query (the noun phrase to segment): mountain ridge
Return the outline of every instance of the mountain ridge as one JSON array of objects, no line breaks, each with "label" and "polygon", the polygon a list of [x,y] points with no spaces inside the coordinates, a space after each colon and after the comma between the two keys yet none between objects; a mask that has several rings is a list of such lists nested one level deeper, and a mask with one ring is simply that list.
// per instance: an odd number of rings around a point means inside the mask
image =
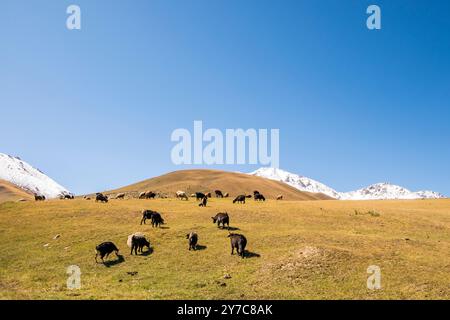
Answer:
[{"label": "mountain ridge", "polygon": [[285,183],[302,191],[310,191],[320,192],[338,200],[366,200],[411,199],[434,199],[445,198],[445,196],[438,192],[427,190],[413,192],[403,187],[394,184],[386,183],[377,183],[354,191],[344,192],[339,192],[332,188],[322,183],[307,177],[276,168],[259,168],[259,169],[250,173],[249,174]]}]

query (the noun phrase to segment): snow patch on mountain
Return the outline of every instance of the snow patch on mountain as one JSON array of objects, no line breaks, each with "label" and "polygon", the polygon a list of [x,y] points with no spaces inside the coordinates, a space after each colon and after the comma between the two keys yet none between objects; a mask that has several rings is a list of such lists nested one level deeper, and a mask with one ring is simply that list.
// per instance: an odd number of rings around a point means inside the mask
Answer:
[{"label": "snow patch on mountain", "polygon": [[321,193],[340,200],[376,200],[399,199],[432,199],[445,198],[445,196],[437,192],[431,191],[420,191],[414,192],[400,186],[388,183],[378,183],[355,191],[345,192],[339,192],[319,182],[309,178],[295,174],[276,168],[261,168],[249,174],[254,175],[269,179],[283,182],[301,191],[317,193]]},{"label": "snow patch on mountain", "polygon": [[319,182],[309,178],[295,174],[276,168],[261,168],[249,174],[273,180],[283,182],[299,190],[307,192],[316,193],[322,193],[331,197],[337,199],[341,196],[337,191]]},{"label": "snow patch on mountain", "polygon": [[399,199],[426,199],[445,198],[442,194],[436,192],[430,191],[420,191],[414,192],[400,186],[388,183],[377,183],[361,189],[354,191],[343,193],[341,193],[341,200],[376,200]]},{"label": "snow patch on mountain", "polygon": [[0,179],[11,183],[26,191],[39,195],[43,195],[47,198],[56,198],[66,194],[71,194],[68,190],[57,183],[39,170],[33,167],[19,158],[0,153]]}]

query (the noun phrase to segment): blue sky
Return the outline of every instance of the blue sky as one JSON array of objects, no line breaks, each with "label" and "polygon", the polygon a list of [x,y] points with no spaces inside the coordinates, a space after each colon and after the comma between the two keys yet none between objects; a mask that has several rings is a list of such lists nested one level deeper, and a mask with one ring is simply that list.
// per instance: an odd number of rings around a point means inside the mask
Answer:
[{"label": "blue sky", "polygon": [[[450,195],[450,149],[450,1],[375,0],[317,1],[219,0],[165,1],[84,1],[39,1],[5,0],[0,4],[0,109],[1,113],[0,152],[18,156],[37,167],[74,192],[81,193],[118,187],[170,171],[188,167],[173,165],[169,154],[174,144],[170,139],[172,131],[178,128],[192,129],[194,120],[202,120],[205,128],[280,128],[280,167],[318,180],[340,191],[349,191],[377,182],[392,182],[413,190],[430,189]],[[80,5],[82,13],[82,31],[69,31],[66,27],[66,7],[71,4]],[[371,4],[380,5],[382,12],[382,30],[372,32],[366,28],[366,8]],[[251,171],[259,166],[218,166],[213,168],[229,170]]]}]

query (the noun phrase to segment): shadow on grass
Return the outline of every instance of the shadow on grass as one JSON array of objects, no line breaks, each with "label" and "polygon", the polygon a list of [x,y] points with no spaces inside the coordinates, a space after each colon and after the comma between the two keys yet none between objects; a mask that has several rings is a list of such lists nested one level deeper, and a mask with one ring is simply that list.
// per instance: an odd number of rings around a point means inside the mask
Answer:
[{"label": "shadow on grass", "polygon": [[228,227],[227,230],[230,231],[234,231],[241,230],[237,227]]},{"label": "shadow on grass", "polygon": [[147,256],[153,253],[153,251],[154,251],[152,247],[148,248],[150,249],[143,249],[143,251],[142,252],[138,252],[136,255],[133,250],[130,254],[130,255],[141,256]]},{"label": "shadow on grass", "polygon": [[261,257],[261,255],[257,253],[248,251],[249,250],[245,250],[244,253],[244,257],[247,258],[257,258]]},{"label": "shadow on grass", "polygon": [[121,263],[125,261],[124,257],[122,256],[124,255],[118,255],[117,258],[118,259],[105,261],[102,263],[107,267],[109,268],[110,267]]},{"label": "shadow on grass", "polygon": [[141,256],[147,256],[152,254],[154,250],[153,249],[151,246],[149,249],[140,253]]},{"label": "shadow on grass", "polygon": [[197,245],[195,251],[199,251],[207,249],[207,246],[203,245]]}]

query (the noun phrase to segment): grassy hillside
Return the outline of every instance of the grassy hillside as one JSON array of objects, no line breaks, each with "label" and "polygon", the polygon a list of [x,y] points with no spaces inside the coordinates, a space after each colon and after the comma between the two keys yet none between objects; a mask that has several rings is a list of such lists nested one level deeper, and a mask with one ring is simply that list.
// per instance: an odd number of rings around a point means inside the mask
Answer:
[{"label": "grassy hillside", "polygon": [[286,200],[323,200],[332,198],[322,194],[302,192],[284,183],[246,174],[215,170],[203,170],[182,170],[173,172],[157,177],[133,184],[129,186],[108,192],[107,193],[115,193],[122,192],[131,193],[136,196],[140,192],[148,190],[156,191],[169,194],[172,197],[179,190],[185,191],[189,194],[196,192],[211,192],[214,196],[214,190],[218,189],[225,193],[226,191],[232,196],[236,196],[243,193],[252,194],[254,190],[258,190],[268,198],[275,199],[277,195],[282,194]]},{"label": "grassy hillside", "polygon": [[[230,199],[212,199],[206,208],[197,207],[196,202],[171,199],[143,200],[112,200],[106,205],[82,199],[0,204],[0,299],[267,299],[450,299],[450,200],[386,201],[357,202],[343,201],[270,201],[259,203],[252,201],[245,205],[233,205]],[[218,211],[228,211],[231,217],[231,226],[247,236],[250,257],[245,259],[230,255],[228,232],[213,225],[210,217]],[[102,241],[114,241],[120,249],[125,261],[103,265],[94,263],[94,247]],[[136,231],[146,232],[153,246],[153,251],[150,255],[130,256],[126,241],[129,234]],[[140,210],[146,208],[160,210],[167,223],[163,229],[153,229],[148,225],[140,226]],[[371,265],[379,265],[382,273],[382,290],[371,291],[366,288],[367,268]],[[66,288],[66,267],[76,264],[81,268],[81,289],[71,291]],[[192,230],[198,231],[201,251],[189,251],[185,234]],[[229,274],[232,278],[224,279],[224,274]]]},{"label": "grassy hillside", "polygon": [[0,203],[6,202],[9,201],[16,201],[20,199],[25,199],[30,200],[34,197],[32,195],[19,188],[8,182],[3,180],[0,180]]}]

